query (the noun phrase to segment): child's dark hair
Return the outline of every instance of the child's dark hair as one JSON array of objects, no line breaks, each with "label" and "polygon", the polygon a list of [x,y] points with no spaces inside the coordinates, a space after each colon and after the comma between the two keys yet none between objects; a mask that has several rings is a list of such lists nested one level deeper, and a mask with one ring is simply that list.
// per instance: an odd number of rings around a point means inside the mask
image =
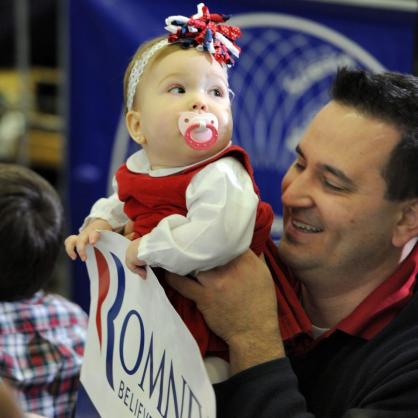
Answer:
[{"label": "child's dark hair", "polygon": [[13,301],[30,297],[48,282],[52,273],[61,246],[63,223],[63,209],[59,198],[53,187],[44,179],[33,171],[21,166],[10,164],[0,164],[0,238],[1,242],[0,259],[1,270],[0,301]]}]

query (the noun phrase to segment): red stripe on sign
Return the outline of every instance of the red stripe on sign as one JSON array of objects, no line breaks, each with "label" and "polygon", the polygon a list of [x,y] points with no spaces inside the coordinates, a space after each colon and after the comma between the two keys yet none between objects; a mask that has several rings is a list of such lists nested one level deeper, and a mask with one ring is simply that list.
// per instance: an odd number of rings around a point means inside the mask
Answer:
[{"label": "red stripe on sign", "polygon": [[95,248],[94,249],[98,270],[99,281],[98,300],[96,315],[96,324],[99,340],[100,350],[102,343],[102,338],[101,311],[102,305],[108,293],[110,285],[110,278],[108,265],[105,258],[101,252]]}]

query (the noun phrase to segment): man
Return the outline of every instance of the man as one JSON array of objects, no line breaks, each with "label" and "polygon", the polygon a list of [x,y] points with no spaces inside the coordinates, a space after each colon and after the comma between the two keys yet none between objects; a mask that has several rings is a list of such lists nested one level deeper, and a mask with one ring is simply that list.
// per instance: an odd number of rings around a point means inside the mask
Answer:
[{"label": "man", "polygon": [[50,184],[34,172],[24,167],[10,164],[0,164],[0,262],[1,270],[0,293],[0,376],[14,391],[19,403],[23,410],[49,417],[71,418],[75,402],[87,328],[87,316],[81,308],[60,296],[46,293],[42,290],[51,278],[60,247],[63,225],[63,209],[57,194]]},{"label": "man", "polygon": [[195,300],[211,328],[229,344],[232,378],[216,386],[219,417],[284,417],[289,418],[418,417],[418,295],[415,291],[418,266],[418,78],[394,73],[372,75],[360,70],[340,69],[332,89],[332,100],[315,117],[297,147],[297,158],[283,179],[284,234],[278,248],[278,256],[289,268],[288,277],[298,294],[301,306],[294,306],[295,310],[304,309],[312,323],[312,332],[295,335],[283,343],[277,324],[273,284],[267,267],[250,251],[228,265],[199,275],[197,282],[171,277],[170,284],[187,297]]}]

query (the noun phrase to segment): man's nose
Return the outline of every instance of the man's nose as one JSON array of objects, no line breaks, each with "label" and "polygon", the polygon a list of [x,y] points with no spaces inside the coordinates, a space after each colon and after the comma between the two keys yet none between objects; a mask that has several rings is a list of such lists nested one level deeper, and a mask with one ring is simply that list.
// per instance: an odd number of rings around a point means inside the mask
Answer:
[{"label": "man's nose", "polygon": [[314,188],[309,176],[307,172],[292,174],[287,173],[283,179],[282,186],[282,202],[284,206],[293,207],[311,207],[314,203],[313,196],[313,192]]}]

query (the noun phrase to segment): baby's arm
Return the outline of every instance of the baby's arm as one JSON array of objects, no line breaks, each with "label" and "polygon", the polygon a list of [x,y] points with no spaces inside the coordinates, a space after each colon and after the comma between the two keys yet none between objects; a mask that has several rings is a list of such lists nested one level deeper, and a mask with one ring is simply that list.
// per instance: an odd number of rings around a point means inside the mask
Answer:
[{"label": "baby's arm", "polygon": [[99,238],[100,234],[100,230],[115,230],[125,225],[128,219],[123,210],[123,202],[119,200],[116,192],[107,198],[101,198],[94,204],[89,215],[84,221],[78,235],[72,235],[66,238],[65,243],[65,248],[68,255],[71,259],[75,260],[78,254],[83,262],[86,260],[86,255],[85,248],[87,244],[95,244]]},{"label": "baby's arm", "polygon": [[182,275],[201,270],[207,270],[226,263],[249,248],[253,236],[258,200],[250,176],[239,161],[231,157],[226,157],[207,166],[194,176],[186,192],[186,199],[188,212],[186,217],[179,215],[172,215],[165,218],[148,234],[142,237],[139,247],[137,258],[152,266],[158,266]]}]

